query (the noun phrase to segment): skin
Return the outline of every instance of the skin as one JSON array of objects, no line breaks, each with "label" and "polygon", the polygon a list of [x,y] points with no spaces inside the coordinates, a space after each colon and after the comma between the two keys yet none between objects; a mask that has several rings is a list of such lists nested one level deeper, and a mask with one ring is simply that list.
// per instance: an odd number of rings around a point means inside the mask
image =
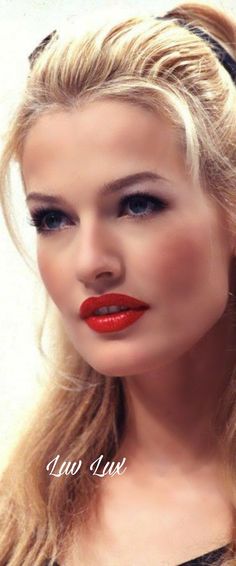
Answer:
[{"label": "skin", "polygon": [[[153,496],[153,488],[163,496],[163,508],[158,498],[159,509],[176,518],[176,529],[180,521],[172,499],[176,485],[183,498],[191,477],[192,503],[186,501],[187,517],[194,515],[203,532],[204,528],[201,518],[206,516],[206,529],[217,511],[222,520],[212,527],[218,542],[229,542],[230,507],[220,479],[220,452],[211,422],[235,361],[235,353],[230,349],[233,339],[228,308],[231,263],[234,256],[234,243],[230,238],[223,213],[200,185],[193,184],[184,167],[183,158],[170,125],[163,119],[145,109],[120,101],[103,100],[88,104],[77,110],[42,115],[27,134],[22,157],[22,170],[26,193],[38,192],[63,196],[68,204],[63,209],[64,214],[75,219],[72,224],[61,218],[62,229],[46,235],[39,234],[37,240],[37,255],[39,271],[49,294],[61,313],[63,324],[75,348],[90,365],[107,376],[122,376],[129,412],[126,433],[119,452],[120,458],[127,457],[127,472],[122,476],[113,478],[114,493],[140,502],[140,482],[145,478],[145,497],[154,516],[157,502]],[[150,309],[134,324],[118,334],[98,334],[79,318],[79,307],[86,298],[110,292],[119,292],[133,296],[150,305]],[[138,188],[167,201],[167,210],[136,220],[130,216],[134,209],[130,203],[122,215],[118,216],[118,204],[123,195],[135,193]],[[129,174],[147,170],[154,171],[166,179],[146,182],[113,195],[98,197],[103,183]],[[209,511],[201,503],[197,514],[196,503],[203,493],[209,493]],[[111,501],[111,479],[104,482],[104,497]],[[211,549],[211,536],[200,550],[206,552]],[[110,522],[113,510],[111,504],[105,507]],[[29,211],[35,210],[39,203],[29,201]]]}]

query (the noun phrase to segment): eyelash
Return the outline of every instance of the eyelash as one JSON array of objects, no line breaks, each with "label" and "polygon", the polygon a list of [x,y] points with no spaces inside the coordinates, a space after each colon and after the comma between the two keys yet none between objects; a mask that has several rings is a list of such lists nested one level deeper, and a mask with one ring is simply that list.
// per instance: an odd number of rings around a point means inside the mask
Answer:
[{"label": "eyelash", "polygon": [[[136,220],[143,219],[150,216],[151,214],[161,212],[167,208],[168,206],[167,202],[147,192],[138,192],[130,195],[127,195],[121,199],[120,203],[121,210],[131,201],[135,200],[137,198],[146,200],[151,202],[154,207],[154,211],[150,212],[151,213],[146,212],[139,214],[133,214],[127,215]],[[35,227],[37,232],[41,234],[46,236],[53,232],[57,232],[61,230],[60,228],[53,230],[47,228],[43,228],[42,223],[46,216],[51,214],[55,214],[61,216],[67,216],[62,210],[58,208],[52,209],[48,207],[39,207],[31,213],[31,217],[28,217],[27,220],[31,226]]]}]

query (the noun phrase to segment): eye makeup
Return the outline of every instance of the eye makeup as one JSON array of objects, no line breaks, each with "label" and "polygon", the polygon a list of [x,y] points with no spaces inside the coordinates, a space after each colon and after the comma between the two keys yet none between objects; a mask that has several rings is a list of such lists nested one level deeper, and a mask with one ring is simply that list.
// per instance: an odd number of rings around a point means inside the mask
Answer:
[{"label": "eye makeup", "polygon": [[[137,206],[146,209],[142,212],[133,212],[125,215],[132,219],[137,220],[145,219],[155,214],[159,214],[168,208],[168,204],[167,201],[148,192],[139,191],[125,196],[119,201],[119,216],[129,204],[129,208],[137,208]],[[68,219],[70,225],[73,224],[72,218],[59,207],[52,208],[44,206],[40,206],[31,212],[31,216],[27,220],[30,225],[34,226],[39,234],[48,235],[49,233],[61,231],[64,228],[55,228],[45,227],[46,218],[53,218],[59,220],[63,217]]]}]

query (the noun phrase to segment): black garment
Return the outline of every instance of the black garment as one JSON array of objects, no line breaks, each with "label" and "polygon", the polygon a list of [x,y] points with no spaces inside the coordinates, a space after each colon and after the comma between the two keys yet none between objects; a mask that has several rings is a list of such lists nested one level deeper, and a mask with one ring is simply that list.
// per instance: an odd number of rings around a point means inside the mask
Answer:
[{"label": "black garment", "polygon": [[[226,546],[221,547],[203,555],[195,558],[189,561],[182,563],[176,566],[204,566],[211,565],[215,560],[220,558],[223,557],[224,553],[229,545],[224,545]],[[53,566],[57,566],[56,564]]]},{"label": "black garment", "polygon": [[[204,566],[211,565],[215,560],[221,558],[219,557],[223,557],[223,555],[228,546],[229,545],[224,545],[226,546],[221,547],[203,555],[195,558],[191,560],[177,565],[178,566]],[[53,562],[53,566],[60,566],[57,562]],[[48,566],[48,560],[45,564],[45,566]]]}]

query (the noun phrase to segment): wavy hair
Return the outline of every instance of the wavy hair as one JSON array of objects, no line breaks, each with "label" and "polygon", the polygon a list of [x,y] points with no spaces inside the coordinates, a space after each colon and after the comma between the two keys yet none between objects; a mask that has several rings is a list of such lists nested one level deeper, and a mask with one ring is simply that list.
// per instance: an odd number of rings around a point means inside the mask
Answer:
[{"label": "wavy hair", "polygon": [[[232,56],[236,59],[236,19],[219,8],[194,2],[180,4],[168,12],[170,20],[158,20],[150,14],[125,17],[66,39],[54,35],[46,47],[36,56],[28,77],[24,94],[9,126],[1,157],[0,172],[1,204],[7,228],[18,251],[25,257],[22,243],[11,219],[10,170],[12,163],[18,163],[21,172],[21,160],[24,141],[30,128],[40,115],[60,109],[70,111],[90,101],[106,99],[122,100],[148,109],[166,118],[175,130],[185,163],[193,179],[198,179],[204,189],[225,212],[230,233],[236,237],[236,119],[236,88],[230,76],[207,43],[177,23],[177,17],[198,26],[218,40]],[[47,364],[48,387],[16,446],[2,475],[0,485],[0,566],[44,566],[46,559],[56,560],[62,549],[69,545],[73,533],[85,525],[94,509],[99,507],[99,479],[85,473],[58,477],[49,476],[45,466],[58,453],[65,461],[75,461],[79,454],[85,465],[100,454],[109,460],[117,453],[126,424],[126,403],[121,379],[101,375],[82,359],[68,339],[59,314],[45,291],[45,308],[37,328],[37,345]],[[236,566],[236,366],[220,401],[215,425],[224,451],[225,472],[231,495],[235,518],[230,549],[223,559],[223,566]],[[51,339],[48,353],[43,346],[43,336],[47,328]],[[234,315],[236,307],[234,303],[231,307]],[[231,290],[234,297],[236,282]]]}]

